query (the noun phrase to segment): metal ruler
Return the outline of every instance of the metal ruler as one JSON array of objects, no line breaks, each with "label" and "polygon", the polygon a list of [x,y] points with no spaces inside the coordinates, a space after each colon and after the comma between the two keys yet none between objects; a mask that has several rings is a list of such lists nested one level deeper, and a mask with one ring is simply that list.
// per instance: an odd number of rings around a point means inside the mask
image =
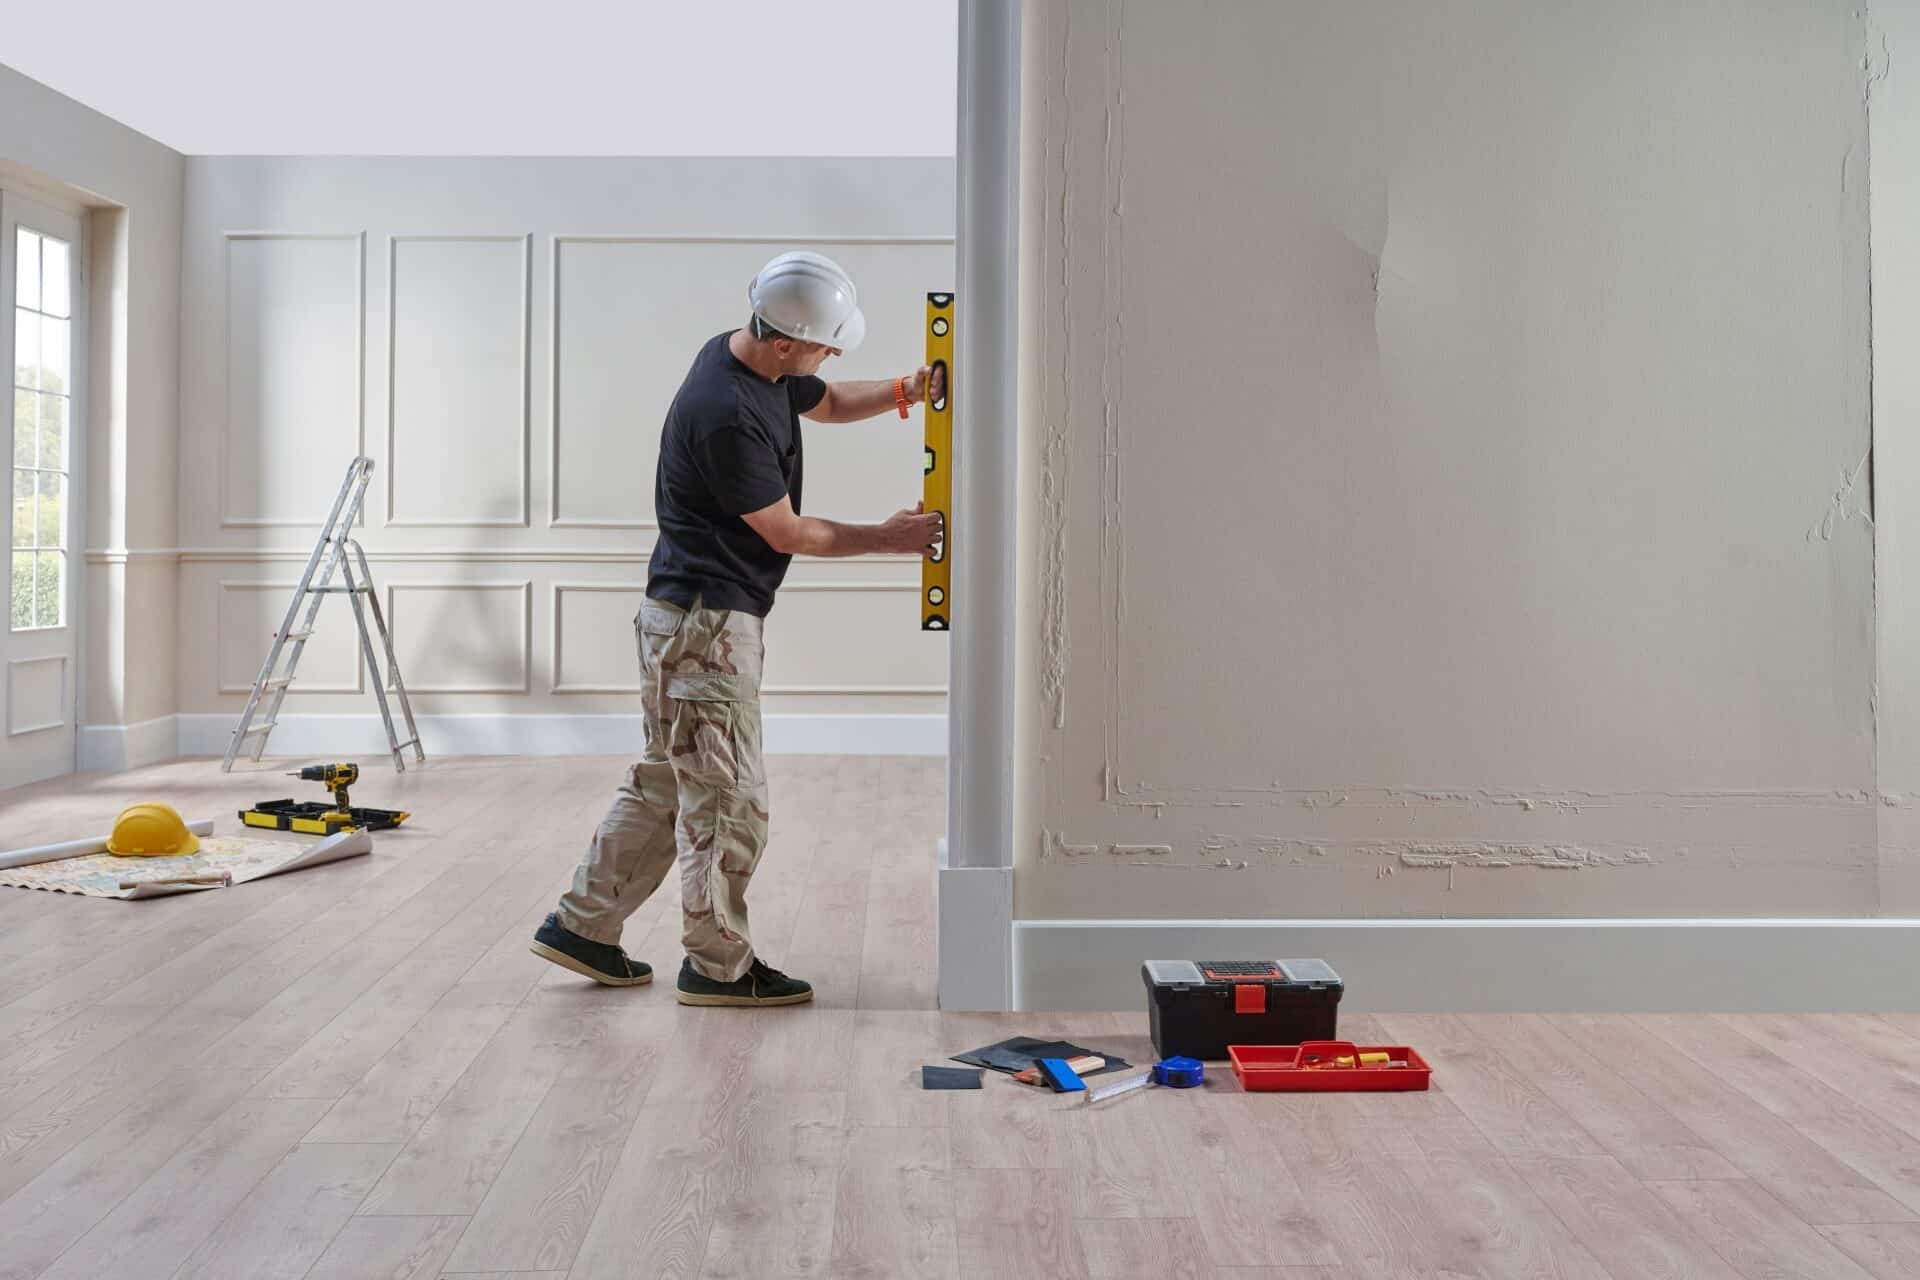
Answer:
[{"label": "metal ruler", "polygon": [[[930,393],[925,402],[925,439],[923,469],[923,507],[928,512],[939,512],[944,518],[943,536],[933,556],[922,559],[922,630],[943,631],[951,629],[952,609],[949,552],[954,534],[952,515],[952,366],[954,311],[954,294],[929,292],[927,296],[926,364],[940,376],[943,394],[936,400]],[[934,382],[930,376],[929,393]]]}]

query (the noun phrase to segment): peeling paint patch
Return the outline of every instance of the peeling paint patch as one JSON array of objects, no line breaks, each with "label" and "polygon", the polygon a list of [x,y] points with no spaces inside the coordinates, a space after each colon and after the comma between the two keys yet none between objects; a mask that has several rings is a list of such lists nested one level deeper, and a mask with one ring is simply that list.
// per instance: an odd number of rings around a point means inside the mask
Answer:
[{"label": "peeling paint patch", "polygon": [[1161,856],[1170,855],[1173,851],[1171,846],[1162,844],[1134,845],[1115,844],[1110,847],[1110,853],[1119,856]]},{"label": "peeling paint patch", "polygon": [[1868,506],[1869,490],[1860,483],[1865,476],[1871,456],[1870,450],[1851,471],[1842,473],[1840,485],[1829,498],[1827,510],[1807,531],[1804,540],[1810,542],[1814,540],[1831,541],[1837,527],[1857,515],[1872,524]]}]

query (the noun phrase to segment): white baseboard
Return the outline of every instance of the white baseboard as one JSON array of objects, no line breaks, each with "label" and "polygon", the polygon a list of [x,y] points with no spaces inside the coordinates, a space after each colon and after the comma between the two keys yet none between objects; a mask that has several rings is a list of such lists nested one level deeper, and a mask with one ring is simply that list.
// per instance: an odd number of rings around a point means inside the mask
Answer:
[{"label": "white baseboard", "polygon": [[78,772],[118,772],[168,760],[179,754],[177,717],[169,715],[130,725],[80,725],[76,743],[76,768]]},{"label": "white baseboard", "polygon": [[1013,900],[1013,872],[1011,867],[972,868],[948,866],[947,843],[939,841],[937,950],[938,954],[938,1006],[947,1011],[1006,1011],[1014,1008],[1011,935]]},{"label": "white baseboard", "polygon": [[[417,720],[427,755],[636,755],[643,740],[642,718],[634,715],[420,715]],[[771,754],[826,754],[943,756],[947,750],[947,725],[945,715],[843,715],[769,714],[764,717],[764,749]],[[282,715],[269,741],[268,753],[277,756],[384,754],[387,742],[377,713],[348,715]],[[238,716],[225,714],[183,714],[177,717],[179,755],[224,755]]]},{"label": "white baseboard", "polygon": [[1028,920],[1012,925],[1016,1009],[1144,1011],[1147,1003],[1139,966],[1147,959],[1230,959],[1325,958],[1346,983],[1341,1008],[1360,1012],[1920,1012],[1920,919],[1831,919],[1429,920],[1250,920],[1246,921]]}]

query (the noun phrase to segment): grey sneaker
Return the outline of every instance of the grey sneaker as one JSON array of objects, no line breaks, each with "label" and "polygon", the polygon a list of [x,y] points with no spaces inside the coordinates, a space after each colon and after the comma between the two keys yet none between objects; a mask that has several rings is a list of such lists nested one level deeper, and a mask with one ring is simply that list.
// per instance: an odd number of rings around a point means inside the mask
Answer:
[{"label": "grey sneaker", "polygon": [[724,983],[705,977],[692,967],[690,959],[684,960],[677,983],[677,999],[680,1004],[694,1006],[762,1007],[799,1004],[811,1001],[814,995],[810,984],[784,974],[756,958],[743,976],[734,982]]},{"label": "grey sneaker", "polygon": [[604,985],[615,986],[642,985],[652,982],[652,968],[645,963],[631,959],[619,946],[596,942],[573,933],[560,924],[555,913],[550,913],[537,931],[530,948],[534,954]]}]

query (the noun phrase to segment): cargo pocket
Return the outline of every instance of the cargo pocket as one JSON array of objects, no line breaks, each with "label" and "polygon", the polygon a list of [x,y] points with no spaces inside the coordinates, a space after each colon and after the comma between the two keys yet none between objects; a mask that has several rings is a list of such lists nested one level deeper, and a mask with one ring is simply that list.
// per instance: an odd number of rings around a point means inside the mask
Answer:
[{"label": "cargo pocket", "polygon": [[669,756],[677,773],[711,787],[726,788],[756,781],[759,767],[759,732],[756,682],[753,676],[701,673],[667,675],[664,690],[671,709]]},{"label": "cargo pocket", "polygon": [[635,620],[636,629],[644,635],[669,636],[677,634],[686,616],[685,611],[675,606],[646,597]]}]

